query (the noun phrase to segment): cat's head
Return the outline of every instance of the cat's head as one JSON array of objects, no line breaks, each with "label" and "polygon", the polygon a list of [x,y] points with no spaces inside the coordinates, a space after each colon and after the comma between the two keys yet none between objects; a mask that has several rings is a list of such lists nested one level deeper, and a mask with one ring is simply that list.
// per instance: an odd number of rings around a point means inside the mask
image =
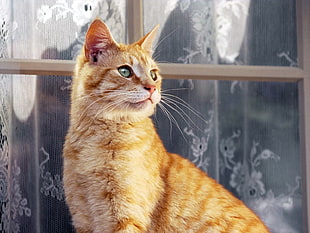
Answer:
[{"label": "cat's head", "polygon": [[161,96],[160,92],[161,88],[161,78],[158,67],[152,57],[152,48],[155,35],[158,27],[156,27],[150,32],[138,41],[129,45],[120,44],[116,42],[106,24],[99,19],[95,19],[89,28],[87,32],[83,49],[77,60],[72,90],[72,107],[78,114],[86,114],[90,117],[101,119],[106,119],[118,121],[138,121],[153,114],[157,103],[159,103]]}]

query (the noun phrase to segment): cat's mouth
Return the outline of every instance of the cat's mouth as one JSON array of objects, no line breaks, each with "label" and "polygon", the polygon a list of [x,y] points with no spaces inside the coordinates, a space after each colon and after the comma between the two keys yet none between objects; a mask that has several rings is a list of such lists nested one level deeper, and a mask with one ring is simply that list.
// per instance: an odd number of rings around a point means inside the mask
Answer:
[{"label": "cat's mouth", "polygon": [[129,106],[134,110],[143,110],[149,108],[154,108],[156,104],[160,101],[160,95],[156,94],[152,94],[154,95],[144,96],[144,98],[135,99],[135,100],[128,101]]},{"label": "cat's mouth", "polygon": [[151,98],[148,98],[144,99],[144,100],[132,103],[131,104],[135,107],[139,108],[143,108],[145,106],[150,103],[153,104],[154,104],[154,102]]},{"label": "cat's mouth", "polygon": [[148,98],[137,103],[144,103],[149,101],[153,104],[154,103],[152,99],[151,98],[151,97]]}]

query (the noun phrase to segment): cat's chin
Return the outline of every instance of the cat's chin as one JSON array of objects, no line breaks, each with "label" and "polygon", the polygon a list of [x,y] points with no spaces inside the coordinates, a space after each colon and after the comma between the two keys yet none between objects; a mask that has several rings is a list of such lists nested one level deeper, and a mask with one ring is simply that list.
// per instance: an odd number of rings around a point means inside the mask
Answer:
[{"label": "cat's chin", "polygon": [[142,112],[145,108],[146,109],[150,107],[154,107],[151,105],[153,105],[153,101],[149,98],[150,99],[146,99],[138,102],[130,103],[129,104],[130,108],[135,110],[139,111],[141,110]]},{"label": "cat's chin", "polygon": [[102,120],[109,120],[117,122],[137,122],[151,116],[155,111],[156,104],[155,104],[150,100],[148,99],[146,100],[134,103],[128,103],[128,105],[126,111],[123,110],[119,111],[106,112],[99,117]]}]

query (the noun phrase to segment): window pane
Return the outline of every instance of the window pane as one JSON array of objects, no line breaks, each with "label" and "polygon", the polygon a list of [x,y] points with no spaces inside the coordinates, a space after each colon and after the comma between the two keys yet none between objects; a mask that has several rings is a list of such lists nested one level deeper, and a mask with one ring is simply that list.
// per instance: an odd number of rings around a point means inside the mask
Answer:
[{"label": "window pane", "polygon": [[[167,102],[171,107],[167,106],[173,117],[162,114],[159,108],[154,119],[160,134],[168,150],[172,152],[178,153],[191,160],[199,167],[216,179],[243,201],[258,214],[274,233],[285,232],[302,232],[301,161],[299,145],[299,126],[298,87],[296,83],[248,82],[225,81],[189,80],[164,80],[163,103]],[[183,100],[189,104],[185,108]],[[171,98],[175,100],[175,104],[171,103]]]},{"label": "window pane", "polygon": [[198,64],[221,64],[254,65],[291,66],[297,66],[296,18],[295,7],[295,0],[289,0],[218,0],[192,1],[178,0],[169,1],[157,0],[155,8],[152,0],[144,0],[144,25],[145,31],[148,31],[157,24],[161,24],[161,30],[155,55],[158,61],[163,62]]},{"label": "window pane", "polygon": [[0,20],[0,53],[12,58],[57,59],[73,59],[79,52],[82,46],[88,25],[95,17],[99,16],[109,25],[117,41],[124,42],[126,37],[125,23],[126,7],[126,0],[96,0],[92,1],[76,0],[39,0],[23,1],[22,3],[18,0],[8,1],[10,0],[2,0],[0,10],[1,15]]},{"label": "window pane", "polygon": [[[194,80],[164,80],[162,105],[168,109],[171,115],[164,113],[159,106],[153,119],[168,151],[178,153],[191,160],[200,168],[216,179],[258,213],[273,232],[282,232],[281,229],[290,229],[290,232],[302,232],[301,162],[299,149],[298,88],[296,83],[243,82]],[[3,107],[0,113],[1,138],[0,145],[0,155],[1,195],[5,198],[0,199],[1,219],[20,228],[24,232],[72,232],[68,211],[64,201],[64,195],[62,187],[62,148],[68,124],[69,101],[71,78],[67,77],[14,75],[14,77],[1,76],[0,83],[1,92],[0,99]],[[22,214],[15,217],[10,214],[20,207],[24,210]],[[4,232],[8,232],[8,225],[3,225]],[[18,206],[10,204],[19,200]]]}]

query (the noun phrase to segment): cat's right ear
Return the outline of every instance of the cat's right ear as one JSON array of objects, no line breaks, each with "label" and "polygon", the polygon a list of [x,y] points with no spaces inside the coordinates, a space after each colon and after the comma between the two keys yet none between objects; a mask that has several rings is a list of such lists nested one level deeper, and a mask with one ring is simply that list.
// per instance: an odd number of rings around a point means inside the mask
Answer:
[{"label": "cat's right ear", "polygon": [[86,34],[85,42],[84,47],[85,56],[87,60],[93,62],[93,63],[97,63],[100,57],[103,57],[109,53],[109,50],[118,46],[117,42],[114,40],[112,35],[108,27],[107,26],[101,19],[97,18],[91,24]]},{"label": "cat's right ear", "polygon": [[153,53],[153,45],[157,32],[159,28],[159,25],[158,25],[153,28],[153,29],[137,42],[136,43],[141,46],[144,50],[152,55]]}]

